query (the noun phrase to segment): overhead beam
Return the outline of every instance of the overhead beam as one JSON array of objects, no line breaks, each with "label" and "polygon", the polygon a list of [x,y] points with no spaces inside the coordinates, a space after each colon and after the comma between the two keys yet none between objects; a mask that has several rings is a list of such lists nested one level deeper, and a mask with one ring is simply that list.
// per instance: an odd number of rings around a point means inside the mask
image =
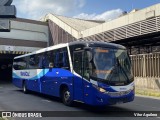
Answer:
[{"label": "overhead beam", "polygon": [[10,32],[10,20],[6,19],[0,19],[0,32]]}]

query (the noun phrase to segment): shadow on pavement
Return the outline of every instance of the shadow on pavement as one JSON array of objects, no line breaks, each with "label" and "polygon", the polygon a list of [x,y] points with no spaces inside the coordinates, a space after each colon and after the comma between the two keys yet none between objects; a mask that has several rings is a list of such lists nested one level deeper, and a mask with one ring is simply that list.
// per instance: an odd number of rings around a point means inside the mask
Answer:
[{"label": "shadow on pavement", "polygon": [[[72,107],[78,108],[80,110],[78,111],[71,111],[74,112],[76,115],[77,113],[75,112],[82,112],[83,116],[85,112],[85,116],[97,116],[95,115],[100,116],[112,116],[116,114],[118,116],[122,116],[120,115],[121,113],[124,114],[124,112],[128,112],[131,111],[131,110],[123,108],[120,107],[115,105],[109,106],[102,106],[100,107],[96,106],[92,106],[81,103],[75,102]],[[29,94],[40,97],[44,99],[47,99],[51,101],[57,102],[61,102],[63,104],[61,99],[56,97],[46,95],[34,92],[29,91]],[[17,90],[16,91],[24,93],[23,92],[22,90]],[[69,111],[62,111],[65,112],[71,112]],[[80,114],[82,113],[78,113],[78,115]]]},{"label": "shadow on pavement", "polygon": [[8,84],[12,84],[12,81],[8,80],[0,80],[0,85],[6,84],[4,85]]}]

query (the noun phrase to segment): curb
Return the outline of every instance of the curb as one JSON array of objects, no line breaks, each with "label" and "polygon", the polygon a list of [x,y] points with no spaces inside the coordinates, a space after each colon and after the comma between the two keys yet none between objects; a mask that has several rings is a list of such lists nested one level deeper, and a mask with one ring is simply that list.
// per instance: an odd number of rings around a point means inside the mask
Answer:
[{"label": "curb", "polygon": [[135,96],[137,97],[141,97],[153,99],[160,100],[160,97],[149,96],[136,94]]}]

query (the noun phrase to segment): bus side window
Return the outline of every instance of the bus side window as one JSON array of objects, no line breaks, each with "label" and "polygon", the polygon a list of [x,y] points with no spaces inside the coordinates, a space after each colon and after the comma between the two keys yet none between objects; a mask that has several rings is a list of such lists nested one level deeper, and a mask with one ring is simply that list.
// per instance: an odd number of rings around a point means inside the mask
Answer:
[{"label": "bus side window", "polygon": [[67,48],[63,48],[63,49],[58,50],[55,52],[54,63],[55,67],[57,68],[61,68],[69,70],[70,66],[69,68],[69,60],[67,52]]},{"label": "bus side window", "polygon": [[23,58],[19,58],[14,60],[13,65],[13,66],[15,70],[21,70],[26,69],[27,65],[27,62],[25,57]]},{"label": "bus side window", "polygon": [[39,60],[39,56],[37,54],[35,55],[31,55],[29,58],[29,69],[38,69]]},{"label": "bus side window", "polygon": [[62,59],[63,66],[64,68],[69,69],[69,60],[68,56],[67,51],[64,51],[63,54],[63,61]]},{"label": "bus side window", "polygon": [[56,51],[55,62],[55,66],[58,68],[63,68],[63,52],[61,48],[59,51]]},{"label": "bus side window", "polygon": [[54,63],[54,59],[55,55],[54,51],[50,51],[46,54],[48,54],[49,66],[49,68],[51,68],[55,67]]},{"label": "bus side window", "polygon": [[44,53],[40,55],[39,63],[38,67],[39,65],[39,68],[44,69],[45,68],[49,68],[49,62],[47,53]]},{"label": "bus side window", "polygon": [[64,52],[60,51],[59,56],[59,62],[58,60],[59,64],[59,68],[63,68],[63,53]]},{"label": "bus side window", "polygon": [[69,70],[69,60],[68,56],[67,51],[66,49],[62,49],[61,53],[60,51],[59,63],[60,61],[59,65],[60,63],[60,68],[66,69]]},{"label": "bus side window", "polygon": [[54,66],[57,68],[59,68],[59,51],[56,51],[54,60],[55,62],[54,61]]}]

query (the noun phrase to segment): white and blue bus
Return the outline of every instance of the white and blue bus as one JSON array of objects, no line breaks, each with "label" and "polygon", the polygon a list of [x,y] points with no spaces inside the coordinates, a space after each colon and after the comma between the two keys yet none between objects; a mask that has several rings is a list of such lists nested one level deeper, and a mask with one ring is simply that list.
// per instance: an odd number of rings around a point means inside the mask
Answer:
[{"label": "white and blue bus", "polygon": [[134,90],[134,78],[132,74],[131,67],[131,62],[128,54],[126,48],[121,45],[103,42],[75,41],[77,42],[66,43],[57,45],[39,50],[35,52],[24,55],[19,56],[14,58],[13,67],[13,84],[18,87],[23,89],[24,93],[27,93],[28,90],[62,98],[64,105],[71,105],[75,101],[95,106],[112,105],[118,103],[124,103],[133,101],[135,93]]}]

